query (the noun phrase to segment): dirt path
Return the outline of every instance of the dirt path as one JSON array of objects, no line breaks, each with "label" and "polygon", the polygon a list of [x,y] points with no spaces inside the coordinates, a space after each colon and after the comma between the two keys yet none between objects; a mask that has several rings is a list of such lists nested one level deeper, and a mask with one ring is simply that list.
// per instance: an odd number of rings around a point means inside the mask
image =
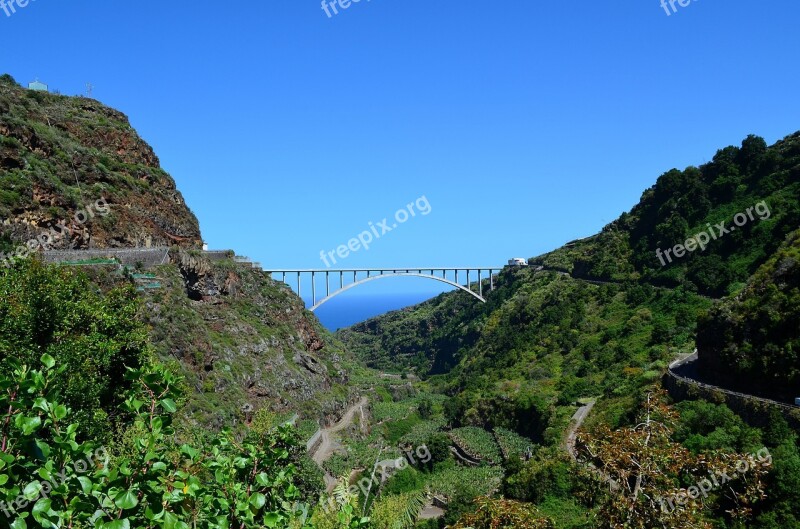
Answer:
[{"label": "dirt path", "polygon": [[596,400],[592,400],[587,404],[579,408],[573,416],[571,420],[571,424],[566,438],[565,445],[566,448],[573,460],[577,460],[577,454],[575,448],[575,444],[577,433],[586,418],[596,403]]},{"label": "dirt path", "polygon": [[445,514],[444,510],[429,503],[421,512],[419,518],[420,520],[424,520],[441,518]]},{"label": "dirt path", "polygon": [[[334,434],[343,430],[351,425],[357,413],[363,415],[363,409],[368,403],[367,397],[362,397],[359,401],[348,409],[340,420],[335,424],[329,427],[320,429],[320,442],[319,446],[313,454],[312,458],[318,466],[322,467],[323,463],[332,456],[337,449],[341,448],[341,444],[337,441]],[[326,475],[326,481],[330,487],[331,482]],[[334,485],[335,485],[335,478],[331,477]]]}]

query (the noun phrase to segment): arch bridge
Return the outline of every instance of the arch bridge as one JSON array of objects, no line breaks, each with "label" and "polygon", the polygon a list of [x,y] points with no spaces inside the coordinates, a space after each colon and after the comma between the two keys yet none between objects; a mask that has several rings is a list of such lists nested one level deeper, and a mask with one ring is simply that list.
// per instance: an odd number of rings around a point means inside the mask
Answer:
[{"label": "arch bridge", "polygon": [[421,268],[345,269],[278,269],[266,270],[275,280],[279,280],[292,287],[297,286],[295,291],[301,298],[303,282],[310,279],[312,306],[309,310],[314,311],[322,305],[336,296],[360,285],[373,281],[389,277],[420,277],[444,283],[468,293],[478,300],[485,303],[484,282],[489,292],[495,289],[495,275],[504,267],[470,267],[442,268],[425,267]]}]

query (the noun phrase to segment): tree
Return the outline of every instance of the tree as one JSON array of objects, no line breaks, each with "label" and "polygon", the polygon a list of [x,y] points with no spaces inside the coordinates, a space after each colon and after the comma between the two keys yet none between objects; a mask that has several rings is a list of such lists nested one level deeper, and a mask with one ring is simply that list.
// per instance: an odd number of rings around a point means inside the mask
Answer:
[{"label": "tree", "polygon": [[[645,399],[641,420],[635,427],[613,431],[603,426],[592,436],[579,436],[576,446],[583,462],[595,468],[596,496],[602,504],[597,517],[601,528],[649,529],[655,527],[688,528],[693,527],[711,528],[704,518],[714,506],[726,509],[730,519],[741,520],[750,516],[753,504],[765,497],[763,479],[767,472],[768,464],[751,456],[732,453],[714,453],[695,455],[672,439],[677,416],[674,410],[664,404],[665,395],[661,392],[648,394]],[[739,473],[745,465],[747,470]]]},{"label": "tree", "polygon": [[430,398],[425,397],[420,400],[418,407],[418,412],[421,418],[426,419],[432,418],[433,410],[433,404]]},{"label": "tree", "polygon": [[0,369],[7,369],[11,361],[35,366],[43,352],[56,359],[64,368],[63,372],[54,374],[53,383],[67,406],[74,410],[73,420],[77,422],[82,435],[101,441],[108,438],[130,416],[119,413],[125,393],[130,387],[130,381],[125,379],[126,368],[138,369],[150,356],[146,328],[136,319],[140,306],[132,287],[121,288],[102,293],[82,275],[77,275],[65,268],[44,265],[36,261],[21,261],[13,268],[0,272]]},{"label": "tree", "polygon": [[465,515],[454,525],[448,529],[554,529],[555,525],[551,520],[541,515],[533,505],[523,503],[511,500],[483,498],[475,499],[477,511]]}]

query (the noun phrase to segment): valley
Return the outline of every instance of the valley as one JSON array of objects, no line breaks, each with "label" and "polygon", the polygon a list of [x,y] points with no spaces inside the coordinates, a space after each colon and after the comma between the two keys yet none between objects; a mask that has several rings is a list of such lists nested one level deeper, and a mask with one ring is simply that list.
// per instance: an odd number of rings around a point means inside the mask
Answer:
[{"label": "valley", "polygon": [[[102,529],[216,527],[322,529],[421,529],[508,527],[544,529],[685,527],[774,529],[797,526],[800,477],[800,407],[793,404],[800,379],[800,232],[800,132],[769,145],[757,135],[720,150],[704,165],[663,173],[632,208],[594,234],[501,268],[354,269],[348,286],[339,270],[271,269],[229,250],[208,251],[196,217],[148,144],[141,140],[126,116],[91,99],[26,90],[6,75],[0,78],[0,215],[0,250],[10,257],[0,271],[0,409],[4,410],[0,459],[0,500],[11,506],[0,527],[98,527]],[[330,333],[312,311],[331,294],[329,273],[339,274],[341,291],[381,275],[428,276],[454,288],[429,300]],[[666,263],[655,250],[672,247],[762,202],[769,212]],[[684,491],[756,453],[772,458],[726,488],[708,488],[701,499]],[[79,473],[72,464],[101,447],[109,453],[109,462]],[[301,273],[326,278],[324,299],[312,282],[311,306],[301,299]],[[84,195],[101,197],[102,214],[86,220]],[[686,508],[665,509],[659,498],[680,498]],[[66,473],[57,488],[48,484],[55,470]],[[38,238],[61,225],[60,237]],[[297,273],[296,292],[283,279]]]}]

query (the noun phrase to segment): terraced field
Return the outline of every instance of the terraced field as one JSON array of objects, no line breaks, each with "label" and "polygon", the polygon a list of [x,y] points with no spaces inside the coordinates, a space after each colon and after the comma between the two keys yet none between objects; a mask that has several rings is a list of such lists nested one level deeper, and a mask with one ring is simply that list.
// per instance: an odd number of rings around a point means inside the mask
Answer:
[{"label": "terraced field", "polygon": [[533,442],[526,438],[519,435],[513,431],[498,427],[494,429],[493,433],[496,441],[500,448],[504,460],[507,461],[513,458],[524,458],[527,453],[533,449]]},{"label": "terraced field", "polygon": [[497,442],[492,434],[483,429],[475,427],[465,427],[452,430],[449,434],[450,438],[459,450],[474,460],[491,464],[497,464],[502,461],[502,457],[500,449]]}]

